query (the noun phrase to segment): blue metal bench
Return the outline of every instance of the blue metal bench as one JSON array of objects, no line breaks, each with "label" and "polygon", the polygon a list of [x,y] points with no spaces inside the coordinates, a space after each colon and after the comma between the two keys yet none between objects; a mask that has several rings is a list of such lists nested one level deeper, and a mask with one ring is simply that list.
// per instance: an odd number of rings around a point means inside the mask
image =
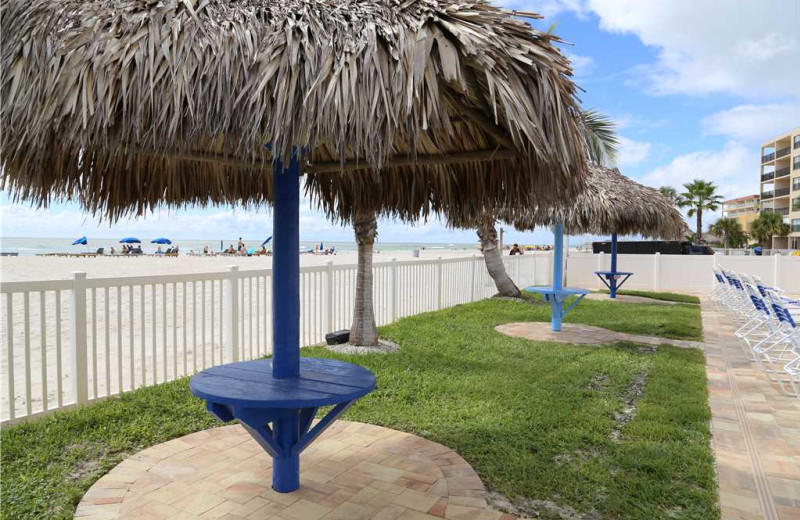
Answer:
[{"label": "blue metal bench", "polygon": [[[345,362],[324,359],[300,358],[299,240],[299,225],[300,175],[299,158],[295,153],[286,169],[278,159],[273,163],[273,234],[274,238],[272,284],[274,306],[272,315],[273,335],[273,359],[238,362],[210,368],[192,377],[190,387],[193,394],[205,400],[208,411],[225,423],[236,418],[273,459],[273,490],[286,493],[299,489],[299,454],[355,401],[375,388],[375,376],[367,369]],[[334,407],[312,428],[313,420],[319,407]]]},{"label": "blue metal bench", "polygon": [[[543,300],[551,305],[551,331],[561,331],[562,318],[579,303],[590,292],[584,289],[563,287],[563,277],[564,225],[559,219],[554,225],[553,273],[553,285],[547,287],[531,286],[524,289],[529,292],[542,295]],[[576,300],[565,309],[564,302],[569,296],[577,296]]]},{"label": "blue metal bench", "polygon": [[595,271],[595,273],[609,290],[611,298],[616,298],[617,291],[633,273],[629,272],[601,271]]},{"label": "blue metal bench", "polygon": [[[588,290],[576,288],[568,288],[564,287],[560,288],[550,287],[531,286],[524,289],[528,292],[542,295],[543,300],[551,305],[551,330],[556,331],[560,331],[563,317],[579,303],[589,292]],[[571,296],[577,296],[577,299],[565,308],[563,306],[565,299]]]}]

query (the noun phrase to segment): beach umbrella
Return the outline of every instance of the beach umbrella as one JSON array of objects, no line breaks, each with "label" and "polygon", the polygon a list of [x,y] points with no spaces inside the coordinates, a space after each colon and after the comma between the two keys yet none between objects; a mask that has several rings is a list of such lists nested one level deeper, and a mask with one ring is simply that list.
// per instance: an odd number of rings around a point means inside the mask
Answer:
[{"label": "beach umbrella", "polygon": [[87,245],[88,243],[87,238],[84,236],[76,240],[71,244],[73,245]]},{"label": "beach umbrella", "polygon": [[129,244],[140,243],[142,241],[137,238],[133,237],[127,237],[122,239],[118,242],[125,244]]},{"label": "beach umbrella", "polygon": [[[331,181],[355,186],[354,197],[335,201],[345,220],[359,211],[395,213],[410,220],[421,217],[412,203],[422,194],[477,214],[489,203],[568,200],[578,192],[585,161],[575,119],[578,104],[569,62],[556,46],[557,36],[535,29],[517,16],[533,16],[472,2],[421,0],[399,4],[391,0],[338,1],[264,0],[194,3],[86,0],[10,0],[3,5],[2,90],[1,102],[3,186],[15,197],[46,205],[52,198],[73,198],[89,211],[113,220],[127,214],[142,214],[158,206],[273,203],[274,254],[272,266],[273,299],[282,303],[273,309],[273,357],[257,377],[301,380],[301,365],[324,371],[335,362],[299,357],[299,177],[304,173],[310,190]],[[189,386],[208,400],[209,409],[226,421],[237,417],[273,456],[273,489],[284,493],[299,487],[299,453],[352,402],[374,388],[374,376],[348,377],[348,403],[340,403],[311,430],[312,408],[288,407],[273,417],[270,436],[261,410],[228,405],[197,389],[198,381],[215,377],[205,370]],[[364,177],[385,183],[384,197],[371,199]],[[333,381],[362,370],[339,362]],[[231,385],[216,385],[218,393]]]},{"label": "beach umbrella", "polygon": [[163,244],[167,245],[172,244],[171,240],[170,240],[166,238],[157,238],[153,240],[152,239],[151,243],[159,244]]},{"label": "beach umbrella", "polygon": [[260,247],[264,247],[265,246],[272,240],[272,236],[270,236],[263,242],[262,243]]}]

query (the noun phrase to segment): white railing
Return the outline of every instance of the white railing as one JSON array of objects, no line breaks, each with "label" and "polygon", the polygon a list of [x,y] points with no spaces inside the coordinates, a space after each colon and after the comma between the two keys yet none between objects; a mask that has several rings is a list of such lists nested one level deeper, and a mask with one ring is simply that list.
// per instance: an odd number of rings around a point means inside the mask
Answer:
[{"label": "white railing", "polygon": [[[217,364],[266,356],[271,352],[271,270],[240,271],[233,266],[224,272],[109,278],[87,278],[85,273],[75,273],[72,280],[8,282],[0,283],[0,297],[2,301],[0,367],[3,383],[0,420],[4,425],[182,377]],[[392,323],[395,319],[489,297],[496,291],[485,269],[481,255],[463,258],[377,262],[373,266],[375,315],[378,325]],[[326,333],[351,326],[356,274],[356,264],[340,265],[329,262],[326,266],[301,268],[301,344],[308,345],[322,342]],[[521,286],[544,282],[550,274],[550,254],[505,258],[509,274]]]}]

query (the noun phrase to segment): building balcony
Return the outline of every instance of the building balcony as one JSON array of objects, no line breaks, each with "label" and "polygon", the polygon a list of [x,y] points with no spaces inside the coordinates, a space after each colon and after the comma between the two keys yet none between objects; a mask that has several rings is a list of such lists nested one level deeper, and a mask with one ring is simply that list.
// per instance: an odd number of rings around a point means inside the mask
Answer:
[{"label": "building balcony", "polygon": [[773,172],[768,172],[761,175],[761,182],[765,182],[774,179],[775,175],[775,174],[774,170]]},{"label": "building balcony", "polygon": [[790,188],[786,186],[786,188],[775,189],[774,192],[774,197],[777,197],[788,196],[790,192]]},{"label": "building balcony", "polygon": [[768,212],[775,213],[779,215],[784,216],[788,216],[790,211],[791,210],[787,207],[783,207],[785,208],[766,208],[762,211],[766,213]]},{"label": "building balcony", "polygon": [[767,191],[761,193],[761,200],[772,199],[774,196],[774,191]]},{"label": "building balcony", "polygon": [[774,151],[773,153],[767,154],[763,156],[762,157],[762,163],[764,163],[772,161],[776,158],[776,155]]},{"label": "building balcony", "polygon": [[791,147],[786,146],[788,147],[782,148],[780,149],[775,152],[775,158],[780,158],[790,154],[791,150]]}]

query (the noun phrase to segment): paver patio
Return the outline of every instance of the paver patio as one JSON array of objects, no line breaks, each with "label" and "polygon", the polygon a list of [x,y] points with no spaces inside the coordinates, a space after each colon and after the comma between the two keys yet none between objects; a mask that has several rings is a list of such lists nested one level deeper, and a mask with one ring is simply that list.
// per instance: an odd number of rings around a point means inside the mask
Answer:
[{"label": "paver patio", "polygon": [[469,520],[515,520],[515,516],[488,509],[484,487],[474,470],[457,454],[446,447],[410,434],[368,424],[339,421],[301,456],[301,488],[294,493],[280,494],[271,490],[271,459],[240,425],[231,425],[194,433],[144,450],[122,462],[94,484],[84,496],[74,515],[80,519],[194,520],[201,519],[250,520],[435,520],[443,518]]},{"label": "paver patio", "polygon": [[703,300],[701,309],[706,346],[706,360],[710,406],[712,414],[713,445],[717,466],[723,520],[795,520],[800,519],[800,401],[786,396],[745,355],[740,345],[733,335],[734,323],[726,314],[715,309],[711,302]]}]

